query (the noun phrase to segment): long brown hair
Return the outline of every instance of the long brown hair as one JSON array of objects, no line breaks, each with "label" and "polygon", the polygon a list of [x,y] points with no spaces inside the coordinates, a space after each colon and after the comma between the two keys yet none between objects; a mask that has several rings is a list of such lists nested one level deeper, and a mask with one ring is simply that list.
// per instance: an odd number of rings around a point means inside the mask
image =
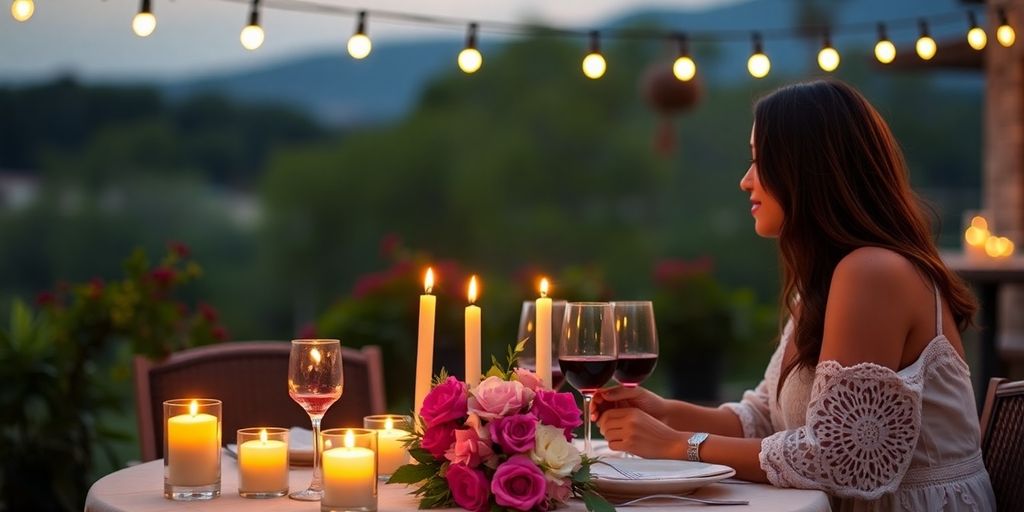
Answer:
[{"label": "long brown hair", "polygon": [[824,328],[825,309],[833,271],[842,258],[859,247],[870,246],[886,248],[904,256],[935,282],[961,331],[969,326],[976,308],[975,299],[962,281],[948,270],[940,258],[918,196],[909,187],[908,171],[902,153],[885,121],[861,94],[841,81],[827,80],[786,86],[759,100],[755,107],[754,142],[759,179],[766,191],[778,201],[784,213],[779,242],[783,271],[783,286],[780,300],[794,323],[792,334],[797,353],[795,360],[783,369],[780,387],[786,375],[796,367],[816,367],[820,353]]}]

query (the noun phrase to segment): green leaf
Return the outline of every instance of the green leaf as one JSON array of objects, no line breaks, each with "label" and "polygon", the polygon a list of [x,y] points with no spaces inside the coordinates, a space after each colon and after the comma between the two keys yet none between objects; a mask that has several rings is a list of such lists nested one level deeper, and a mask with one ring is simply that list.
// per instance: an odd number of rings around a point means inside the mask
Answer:
[{"label": "green leaf", "polygon": [[589,465],[583,465],[581,468],[572,474],[572,481],[580,484],[584,484],[590,481],[591,474]]},{"label": "green leaf", "polygon": [[411,456],[417,461],[423,464],[430,465],[436,465],[437,461],[431,453],[425,449],[417,447],[409,450]]},{"label": "green leaf", "polygon": [[590,512],[615,512],[616,509],[604,498],[595,492],[591,491],[588,491],[583,494],[583,498],[586,508]]},{"label": "green leaf", "polygon": [[423,464],[407,464],[400,467],[392,474],[387,483],[398,483],[411,484],[419,482],[436,474],[436,468]]}]

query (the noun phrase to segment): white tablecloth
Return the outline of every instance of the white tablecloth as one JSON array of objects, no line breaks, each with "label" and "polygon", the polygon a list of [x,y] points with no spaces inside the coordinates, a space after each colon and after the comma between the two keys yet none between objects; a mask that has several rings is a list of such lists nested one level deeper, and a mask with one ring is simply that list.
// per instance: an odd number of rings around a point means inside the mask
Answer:
[{"label": "white tablecloth", "polygon": [[[158,460],[117,471],[97,481],[89,491],[85,506],[86,512],[130,512],[201,511],[222,512],[265,511],[319,511],[319,502],[299,502],[286,497],[269,499],[245,499],[237,494],[237,461],[226,454],[222,458],[222,496],[209,501],[177,502],[163,498],[163,460]],[[782,489],[767,485],[738,482],[713,484],[696,492],[693,496],[709,498],[749,500],[749,506],[716,506],[711,509],[717,512],[739,511],[746,512],[828,512],[830,508],[826,495],[818,491]],[[408,494],[410,488],[403,485],[387,485],[380,483],[378,508],[379,512],[417,512],[417,501]],[[628,508],[653,512],[707,508],[707,505],[649,501],[644,504]],[[311,468],[293,468],[290,472],[290,491],[307,487],[311,477]],[[560,510],[580,512],[586,509],[580,500],[572,500],[568,507]]]}]

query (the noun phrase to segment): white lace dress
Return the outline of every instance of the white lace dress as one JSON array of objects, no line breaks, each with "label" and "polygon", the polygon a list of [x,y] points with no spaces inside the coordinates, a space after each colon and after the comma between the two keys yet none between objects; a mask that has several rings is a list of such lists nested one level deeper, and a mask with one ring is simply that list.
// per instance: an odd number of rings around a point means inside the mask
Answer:
[{"label": "white lace dress", "polygon": [[745,393],[741,402],[723,404],[739,416],[745,436],[761,438],[760,465],[775,486],[823,490],[831,496],[834,511],[995,511],[995,498],[981,458],[978,421],[968,367],[942,333],[941,310],[937,307],[937,334],[914,363],[897,372],[869,362],[845,367],[834,361],[820,362],[813,373],[808,369],[791,371],[777,397],[776,392],[784,352],[792,327],[787,325],[759,386]]}]

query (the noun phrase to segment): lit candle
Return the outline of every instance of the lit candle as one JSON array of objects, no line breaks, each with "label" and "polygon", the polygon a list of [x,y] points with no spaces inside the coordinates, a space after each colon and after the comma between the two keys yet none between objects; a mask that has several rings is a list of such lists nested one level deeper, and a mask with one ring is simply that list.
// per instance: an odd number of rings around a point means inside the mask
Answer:
[{"label": "lit candle", "polygon": [[348,431],[344,438],[344,446],[325,450],[323,454],[323,492],[322,503],[327,504],[333,509],[376,509],[376,487],[375,454],[372,449],[356,446],[352,431]]},{"label": "lit candle", "polygon": [[979,216],[972,217],[970,225],[964,232],[965,252],[968,258],[975,259],[984,259],[987,253],[986,248],[987,241],[990,237],[990,232],[986,218]]},{"label": "lit candle", "polygon": [[469,306],[465,308],[465,370],[466,382],[471,389],[476,387],[480,383],[481,369],[481,308],[475,305],[477,297],[477,283],[476,276],[472,276],[469,284],[468,293]]},{"label": "lit candle", "polygon": [[420,296],[419,322],[418,336],[414,410],[418,417],[425,396],[430,391],[432,376],[435,314],[436,304],[436,297],[431,294],[434,281],[432,269],[428,267],[424,282],[425,294]]},{"label": "lit candle", "polygon": [[244,493],[271,493],[288,489],[288,447],[286,442],[268,438],[266,429],[261,429],[259,441],[255,439],[241,443],[238,448],[239,482],[239,492]]},{"label": "lit candle", "polygon": [[389,416],[385,421],[385,428],[377,431],[378,435],[378,451],[379,473],[383,475],[391,475],[401,466],[408,463],[408,453],[404,444],[404,439],[409,436],[409,432],[404,430],[394,428],[394,420]]},{"label": "lit candle", "polygon": [[552,388],[551,336],[552,332],[552,300],[547,296],[549,285],[547,278],[542,278],[540,285],[540,297],[536,301],[536,332],[535,336],[536,342],[536,372],[546,388]]},{"label": "lit candle", "polygon": [[198,414],[198,402],[194,400],[190,403],[189,414],[178,415],[168,418],[167,431],[167,460],[168,466],[167,483],[171,485],[195,487],[209,485],[220,480],[220,467],[219,460],[220,452],[217,417],[206,413]]}]

